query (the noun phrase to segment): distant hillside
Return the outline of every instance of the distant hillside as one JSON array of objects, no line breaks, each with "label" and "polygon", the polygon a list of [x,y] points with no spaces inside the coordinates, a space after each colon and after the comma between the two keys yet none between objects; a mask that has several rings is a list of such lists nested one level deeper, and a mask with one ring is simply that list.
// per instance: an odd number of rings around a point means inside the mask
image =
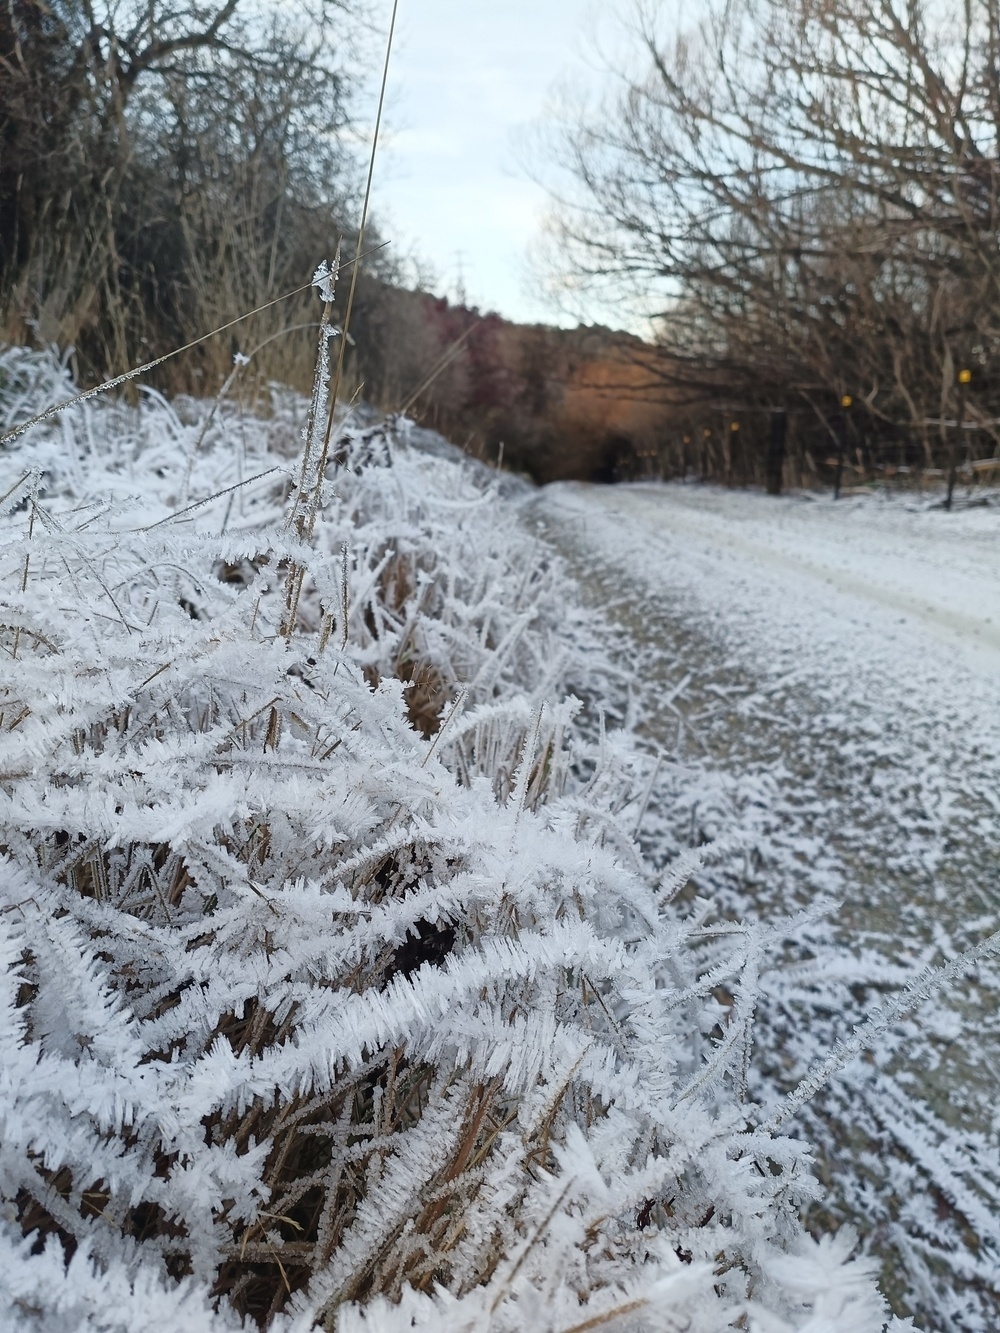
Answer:
[{"label": "distant hillside", "polygon": [[646,473],[662,442],[671,416],[670,404],[653,383],[646,367],[652,349],[636,337],[597,326],[567,330],[540,325],[522,326],[429,295],[370,283],[355,330],[358,347],[358,372],[365,397],[389,411],[403,408],[474,454],[523,471],[541,482],[572,478],[611,481]]}]

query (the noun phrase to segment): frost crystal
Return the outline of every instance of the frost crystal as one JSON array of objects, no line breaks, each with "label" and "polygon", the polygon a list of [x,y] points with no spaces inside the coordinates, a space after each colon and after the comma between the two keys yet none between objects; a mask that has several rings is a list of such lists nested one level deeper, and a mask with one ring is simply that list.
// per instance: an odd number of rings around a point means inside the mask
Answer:
[{"label": "frost crystal", "polygon": [[326,260],[322,261],[315,271],[311,284],[317,289],[322,300],[326,303],[333,303],[335,299],[336,285],[339,273],[339,249],[338,255],[333,264]]}]

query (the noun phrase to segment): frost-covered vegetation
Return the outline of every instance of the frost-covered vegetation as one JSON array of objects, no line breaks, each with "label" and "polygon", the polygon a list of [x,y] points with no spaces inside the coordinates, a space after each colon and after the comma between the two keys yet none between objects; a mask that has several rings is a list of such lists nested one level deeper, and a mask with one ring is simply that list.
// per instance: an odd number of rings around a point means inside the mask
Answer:
[{"label": "frost-covered vegetation", "polygon": [[[406,423],[339,429],[325,483],[314,467],[322,409],[276,391],[266,417],[143,393],[137,406],[94,399],[32,430],[1,452],[0,902],[0,1324],[26,1329],[225,1330],[246,1319],[278,1329],[753,1329],[763,1333],[877,1333],[886,1320],[869,1261],[850,1258],[852,1235],[810,1240],[798,1216],[817,1191],[804,1143],[757,1128],[745,1081],[762,957],[786,929],[716,920],[710,902],[677,898],[690,866],[653,872],[632,837],[649,775],[626,734],[612,734],[572,696],[598,693],[605,665],[562,571],[519,523],[516,497],[463,461],[418,450]],[[9,426],[73,390],[54,358],[11,348],[0,355],[0,410]]]},{"label": "frost-covered vegetation", "polygon": [[1000,850],[996,792],[1000,783],[999,571],[996,510],[975,507],[948,515],[913,495],[822,502],[800,495],[777,504],[723,488],[645,486],[633,488],[549,488],[534,504],[586,595],[619,627],[612,647],[637,680],[631,710],[645,744],[665,752],[641,830],[642,845],[660,862],[713,838],[725,841],[697,873],[699,889],[733,915],[782,916],[794,905],[832,899],[836,909],[798,933],[780,964],[762,972],[751,1093],[768,1106],[824,1053],[932,965],[960,961],[960,976],[885,1031],[799,1112],[796,1124],[817,1148],[817,1169],[830,1190],[808,1218],[818,1230],[853,1220],[882,1264],[883,1291],[927,1333],[992,1333],[1000,1327],[1000,1113],[998,1109],[1000,967],[995,953],[972,964],[967,951],[997,930],[995,871]]}]

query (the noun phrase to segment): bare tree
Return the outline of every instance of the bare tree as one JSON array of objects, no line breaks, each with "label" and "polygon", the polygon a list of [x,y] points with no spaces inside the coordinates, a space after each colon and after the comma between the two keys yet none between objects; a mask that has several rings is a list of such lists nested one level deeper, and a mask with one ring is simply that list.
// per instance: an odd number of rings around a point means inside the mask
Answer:
[{"label": "bare tree", "polygon": [[635,31],[640,63],[611,104],[565,117],[556,146],[565,181],[555,222],[559,250],[575,277],[645,298],[671,357],[666,375],[711,391],[721,383],[751,399],[815,404],[823,412],[850,393],[878,426],[905,427],[920,436],[928,460],[942,447],[957,405],[956,371],[971,366],[975,384],[966,411],[982,423],[996,415],[993,366],[1000,350],[998,216],[1000,185],[1000,5],[997,0],[968,0],[959,11],[927,0],[737,0],[716,6],[693,31],[671,30],[656,3],[639,7]]},{"label": "bare tree", "polygon": [[172,342],[274,295],[283,284],[308,278],[307,265],[335,244],[357,182],[346,133],[355,114],[359,0],[315,0],[311,5],[249,4],[242,0],[169,4],[162,0],[10,0],[0,15],[0,295],[9,326],[26,317],[43,338],[76,343],[97,363],[95,369],[120,366],[153,343]]}]

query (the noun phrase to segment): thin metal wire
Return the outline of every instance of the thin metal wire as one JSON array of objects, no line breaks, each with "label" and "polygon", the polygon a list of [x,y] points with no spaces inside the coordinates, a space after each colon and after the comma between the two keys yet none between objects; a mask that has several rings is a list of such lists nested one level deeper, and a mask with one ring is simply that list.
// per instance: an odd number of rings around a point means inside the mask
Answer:
[{"label": "thin metal wire", "polygon": [[[18,438],[34,426],[52,418],[68,408],[111,390],[153,369],[174,357],[197,346],[257,314],[265,311],[309,289],[314,284],[310,281],[235,318],[205,334],[149,362],[134,368],[60,403],[52,405],[37,415],[0,435],[0,447]],[[391,242],[385,241],[365,254],[360,253],[351,262],[356,272],[362,259],[386,247]]]}]

